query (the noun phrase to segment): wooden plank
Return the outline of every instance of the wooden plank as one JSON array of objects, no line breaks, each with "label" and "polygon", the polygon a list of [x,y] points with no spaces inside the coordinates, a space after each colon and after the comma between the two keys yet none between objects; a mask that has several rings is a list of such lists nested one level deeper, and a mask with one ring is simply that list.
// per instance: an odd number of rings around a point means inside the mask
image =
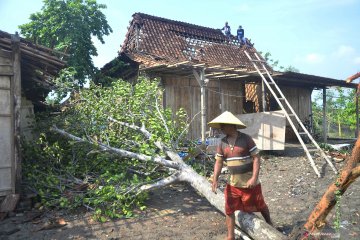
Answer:
[{"label": "wooden plank", "polygon": [[11,59],[11,51],[6,50],[2,49],[0,49],[0,63],[4,63],[6,62],[10,63],[10,61],[3,61],[3,59]]},{"label": "wooden plank", "polygon": [[184,62],[179,62],[174,64],[168,65],[167,64],[167,68],[178,67],[176,66],[183,65],[191,62],[189,61],[182,61]]},{"label": "wooden plank", "polygon": [[7,115],[11,114],[11,99],[10,90],[0,89],[0,114],[4,114]]},{"label": "wooden plank", "polygon": [[11,65],[0,65],[0,72],[2,76],[12,76],[13,74],[13,69]]},{"label": "wooden plank", "polygon": [[286,119],[282,112],[283,111],[275,111],[271,112],[266,112],[247,114],[236,115],[248,127],[240,131],[250,135],[254,140],[258,148],[262,150],[284,150],[285,146],[285,131]]},{"label": "wooden plank", "polygon": [[0,212],[10,212],[14,211],[18,202],[20,198],[20,195],[18,194],[8,194],[3,201],[0,206]]}]

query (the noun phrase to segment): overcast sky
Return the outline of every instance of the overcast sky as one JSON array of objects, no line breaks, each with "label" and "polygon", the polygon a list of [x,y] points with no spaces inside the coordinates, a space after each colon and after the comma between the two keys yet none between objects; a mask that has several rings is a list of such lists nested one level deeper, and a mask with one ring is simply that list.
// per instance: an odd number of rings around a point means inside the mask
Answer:
[{"label": "overcast sky", "polygon": [[[234,35],[238,26],[242,25],[245,30],[246,37],[251,38],[257,50],[271,53],[274,60],[279,60],[281,66],[293,66],[297,68],[303,73],[339,79],[344,79],[360,71],[360,0],[274,0],[270,1],[264,0],[230,0],[226,1],[206,0],[191,1],[187,0],[176,1],[168,0],[100,0],[96,2],[108,5],[104,12],[114,32],[109,36],[105,38],[105,44],[96,43],[98,50],[99,56],[93,59],[96,67],[101,67],[116,56],[121,44],[123,43],[129,22],[135,12],[139,12],[208,27],[213,28],[221,28],[227,20]],[[17,26],[28,22],[30,14],[41,10],[43,4],[41,0],[0,0],[0,30],[12,33],[18,30]]]}]

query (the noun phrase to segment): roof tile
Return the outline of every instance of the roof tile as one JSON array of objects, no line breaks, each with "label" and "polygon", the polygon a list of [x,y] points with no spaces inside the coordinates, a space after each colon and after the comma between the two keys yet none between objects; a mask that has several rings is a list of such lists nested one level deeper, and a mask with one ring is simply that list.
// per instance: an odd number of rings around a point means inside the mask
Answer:
[{"label": "roof tile", "polygon": [[[153,16],[141,13],[135,13],[132,20],[125,40],[120,53],[125,53],[135,61],[139,61],[146,67],[162,64],[172,64],[178,62],[189,61],[199,63],[205,63],[209,65],[219,65],[229,67],[237,67],[241,66],[249,69],[253,69],[252,62],[248,59],[244,53],[245,48],[249,52],[256,52],[256,49],[251,46],[240,46],[239,42],[235,41],[229,42],[220,29],[214,29],[196,25]],[[136,47],[136,39],[138,39],[138,47]]]}]

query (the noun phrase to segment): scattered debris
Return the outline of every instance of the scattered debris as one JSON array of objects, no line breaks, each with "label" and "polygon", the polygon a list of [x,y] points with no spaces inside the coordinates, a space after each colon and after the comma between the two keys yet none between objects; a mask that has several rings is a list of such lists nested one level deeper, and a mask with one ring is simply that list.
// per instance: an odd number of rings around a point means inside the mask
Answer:
[{"label": "scattered debris", "polygon": [[350,150],[350,149],[352,145],[349,143],[345,143],[343,144],[329,144],[333,149],[338,151],[345,150]]},{"label": "scattered debris", "polygon": [[67,225],[66,221],[62,218],[59,218],[55,219],[51,219],[42,226],[39,228],[34,231],[37,231],[48,230],[56,228],[59,228]]}]

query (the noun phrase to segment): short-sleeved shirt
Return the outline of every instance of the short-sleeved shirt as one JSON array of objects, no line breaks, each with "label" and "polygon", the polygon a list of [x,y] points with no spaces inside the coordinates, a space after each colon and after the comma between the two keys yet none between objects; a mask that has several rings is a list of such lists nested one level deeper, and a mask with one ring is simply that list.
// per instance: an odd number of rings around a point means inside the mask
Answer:
[{"label": "short-sleeved shirt", "polygon": [[241,38],[241,40],[244,36],[244,29],[239,29],[238,28],[237,33],[238,38]]},{"label": "short-sleeved shirt", "polygon": [[[238,136],[233,147],[229,143],[226,136],[223,138],[217,147],[216,155],[215,156],[216,160],[221,160],[226,162],[230,175],[228,182],[231,186],[234,186],[240,188],[246,188],[246,184],[248,180],[252,177],[253,173],[253,156],[258,154],[259,150],[257,148],[255,143],[252,138],[248,135],[244,133],[238,132]],[[257,180],[257,184],[260,182]]]}]

